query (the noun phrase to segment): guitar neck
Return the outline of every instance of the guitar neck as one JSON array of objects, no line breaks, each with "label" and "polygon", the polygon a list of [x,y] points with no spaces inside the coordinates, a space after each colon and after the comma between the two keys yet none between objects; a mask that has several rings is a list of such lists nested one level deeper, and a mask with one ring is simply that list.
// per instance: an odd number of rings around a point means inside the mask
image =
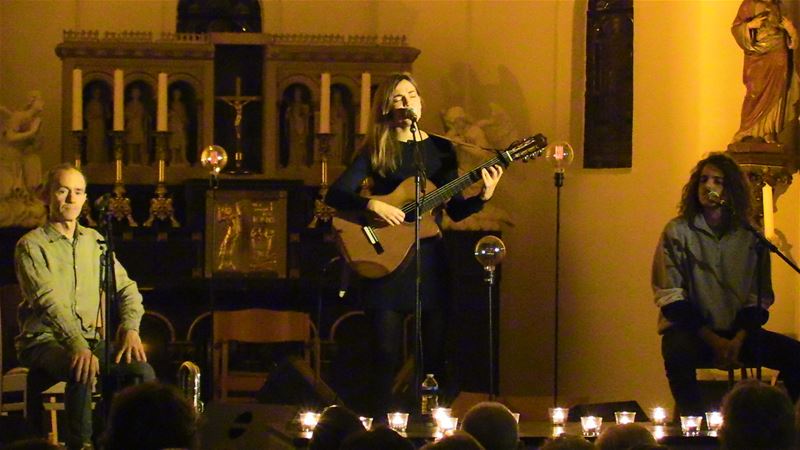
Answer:
[{"label": "guitar neck", "polygon": [[[449,199],[481,179],[481,171],[486,168],[499,164],[506,166],[511,162],[497,156],[484,162],[476,168],[444,185],[425,195],[422,204],[422,213],[426,213],[441,205]],[[414,213],[415,207],[414,202],[409,202],[400,209],[407,214]]]}]

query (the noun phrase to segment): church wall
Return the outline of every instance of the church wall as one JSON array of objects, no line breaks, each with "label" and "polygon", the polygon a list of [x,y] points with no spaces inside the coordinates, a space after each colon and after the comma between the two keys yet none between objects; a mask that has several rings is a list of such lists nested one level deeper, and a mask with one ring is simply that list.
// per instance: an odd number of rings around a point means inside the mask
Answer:
[{"label": "church wall", "polygon": [[[427,131],[442,132],[439,110],[458,104],[477,119],[488,118],[488,101],[501,101],[511,114],[520,136],[540,132],[553,139],[570,140],[579,156],[567,173],[561,199],[560,390],[563,398],[586,397],[593,401],[636,399],[644,406],[672,405],[662,367],[649,281],[651,257],[662,227],[673,215],[691,166],[707,151],[724,149],[737,127],[742,96],[741,55],[728,31],[739,1],[637,1],[635,6],[633,167],[628,169],[582,170],[583,75],[586,1],[582,0],[542,0],[522,2],[440,1],[303,2],[263,1],[264,31],[282,33],[407,34],[411,45],[423,50],[414,68],[426,102],[422,124]],[[509,211],[516,225],[502,230],[509,256],[503,264],[501,327],[501,390],[502,394],[549,396],[552,384],[552,357],[555,197],[551,168],[543,160],[511,166],[492,203]],[[60,62],[53,52],[64,28],[161,30],[174,23],[175,1],[135,2],[138,7],[116,0],[97,10],[94,2],[30,1],[14,0],[0,3],[0,105],[20,106],[28,89],[42,89],[45,100],[45,166],[54,163],[60,153]],[[794,332],[800,323],[797,303],[800,281],[776,260],[774,282],[778,299],[769,327],[780,332]],[[800,237],[800,190],[793,186],[778,199],[777,227],[794,246]]]}]

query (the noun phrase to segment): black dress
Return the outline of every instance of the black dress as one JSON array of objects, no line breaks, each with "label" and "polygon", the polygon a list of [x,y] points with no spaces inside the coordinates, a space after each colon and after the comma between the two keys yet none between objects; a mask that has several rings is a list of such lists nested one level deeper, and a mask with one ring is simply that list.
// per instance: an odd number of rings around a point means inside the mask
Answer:
[{"label": "black dress", "polygon": [[[355,194],[364,179],[371,176],[373,180],[372,195],[384,195],[392,193],[402,181],[415,175],[413,152],[413,143],[407,142],[403,145],[401,163],[396,170],[383,176],[372,170],[368,155],[361,153],[342,175],[332,184],[326,198],[326,203],[339,210],[351,210],[366,209],[369,199]],[[362,297],[366,308],[409,312],[414,311],[415,265],[413,260],[389,275],[378,279],[362,280]],[[422,240],[422,272],[421,295],[423,309],[439,309],[447,296],[447,267],[442,242],[438,236]],[[456,154],[450,142],[438,137],[430,136],[419,142],[427,177],[438,188],[458,177]],[[477,196],[466,199],[457,194],[446,205],[447,215],[456,222],[482,209],[484,202]],[[441,222],[440,213],[436,221]]]}]

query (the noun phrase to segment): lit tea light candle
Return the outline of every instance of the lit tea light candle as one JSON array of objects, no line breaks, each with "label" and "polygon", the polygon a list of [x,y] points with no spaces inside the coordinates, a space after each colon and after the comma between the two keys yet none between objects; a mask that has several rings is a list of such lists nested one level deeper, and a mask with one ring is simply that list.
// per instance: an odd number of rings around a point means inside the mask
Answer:
[{"label": "lit tea light candle", "polygon": [[390,428],[398,432],[402,433],[406,431],[408,420],[409,414],[407,413],[394,412],[394,413],[387,413],[388,424]]},{"label": "lit tea light candle", "polygon": [[372,417],[368,417],[360,416],[359,419],[366,430],[370,430],[372,425],[373,419]]},{"label": "lit tea light candle", "polygon": [[709,430],[714,432],[718,431],[721,427],[723,423],[723,417],[721,413],[716,411],[706,412],[705,414],[706,416],[707,426]]},{"label": "lit tea light candle", "polygon": [[432,410],[432,416],[434,420],[438,422],[439,419],[443,417],[451,417],[452,413],[452,409],[451,408],[441,407],[437,407]]},{"label": "lit tea light candle", "polygon": [[319,420],[320,414],[313,412],[305,412],[300,414],[300,424],[302,432],[308,432],[313,431]]},{"label": "lit tea light candle", "polygon": [[550,419],[553,425],[564,425],[568,417],[569,408],[555,407],[548,409]]},{"label": "lit tea light candle", "polygon": [[582,416],[581,419],[581,424],[584,436],[595,436],[599,434],[602,423],[602,417],[596,416]]},{"label": "lit tea light candle", "polygon": [[680,416],[682,432],[686,435],[694,435],[698,433],[700,429],[703,420],[702,416]]},{"label": "lit tea light candle", "polygon": [[662,407],[656,407],[652,409],[651,415],[652,423],[655,425],[665,425],[667,416],[666,410]]},{"label": "lit tea light candle", "polygon": [[653,436],[657,441],[662,439],[666,435],[666,431],[665,426],[661,425],[655,425],[652,432]]},{"label": "lit tea light candle", "polygon": [[636,412],[623,411],[615,412],[615,419],[617,424],[625,424],[634,423],[635,419]]},{"label": "lit tea light candle", "polygon": [[445,435],[450,435],[457,429],[458,419],[457,417],[446,416],[438,419],[437,424],[438,430]]}]

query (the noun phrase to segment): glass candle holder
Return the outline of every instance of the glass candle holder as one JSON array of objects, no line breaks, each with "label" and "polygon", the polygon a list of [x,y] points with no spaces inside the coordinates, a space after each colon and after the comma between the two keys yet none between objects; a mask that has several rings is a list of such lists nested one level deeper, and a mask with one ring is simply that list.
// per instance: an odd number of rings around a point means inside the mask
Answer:
[{"label": "glass candle holder", "polygon": [[666,424],[667,417],[667,413],[664,407],[656,407],[651,410],[651,418],[653,425],[662,426]]},{"label": "glass candle holder", "polygon": [[300,414],[299,419],[301,430],[303,432],[309,432],[313,431],[319,420],[321,414],[314,412],[304,412]]},{"label": "glass candle holder", "polygon": [[666,427],[663,425],[654,425],[652,433],[654,438],[658,441],[665,437],[666,435]]},{"label": "glass candle holder", "polygon": [[723,417],[721,413],[717,411],[705,412],[707,426],[709,431],[713,431],[714,432],[719,431],[723,423]]},{"label": "glass candle holder", "polygon": [[452,413],[452,409],[451,408],[441,407],[436,407],[438,408],[433,408],[431,412],[433,420],[438,423],[439,418],[444,417],[451,417]]},{"label": "glass candle holder", "polygon": [[446,416],[441,416],[437,421],[437,425],[438,431],[442,433],[445,436],[450,435],[457,429],[458,421],[458,417]]},{"label": "glass candle holder", "polygon": [[581,424],[584,437],[585,436],[597,436],[600,432],[602,424],[602,417],[596,416],[582,416],[581,419]]},{"label": "glass candle holder", "polygon": [[702,416],[680,416],[681,424],[681,429],[684,435],[697,435],[699,432],[702,424],[703,418]]},{"label": "glass candle holder", "polygon": [[366,430],[370,430],[372,425],[373,419],[372,417],[368,417],[360,416],[359,419]]},{"label": "glass candle holder", "polygon": [[387,414],[388,424],[391,429],[400,433],[404,433],[406,431],[408,422],[409,414],[407,413],[396,412]]},{"label": "glass candle holder", "polygon": [[518,424],[519,424],[520,418],[520,413],[515,413],[513,412],[511,413],[517,423]]},{"label": "glass candle holder", "polygon": [[551,408],[548,408],[548,413],[552,424],[557,426],[562,425],[563,426],[566,422],[568,417],[569,409],[570,408],[555,407]]},{"label": "glass candle holder", "polygon": [[635,419],[636,412],[622,411],[616,411],[615,414],[615,418],[616,424],[623,424],[634,423]]},{"label": "glass candle holder", "polygon": [[557,438],[562,435],[566,433],[566,430],[564,426],[553,426],[551,432],[551,437],[553,438]]}]

